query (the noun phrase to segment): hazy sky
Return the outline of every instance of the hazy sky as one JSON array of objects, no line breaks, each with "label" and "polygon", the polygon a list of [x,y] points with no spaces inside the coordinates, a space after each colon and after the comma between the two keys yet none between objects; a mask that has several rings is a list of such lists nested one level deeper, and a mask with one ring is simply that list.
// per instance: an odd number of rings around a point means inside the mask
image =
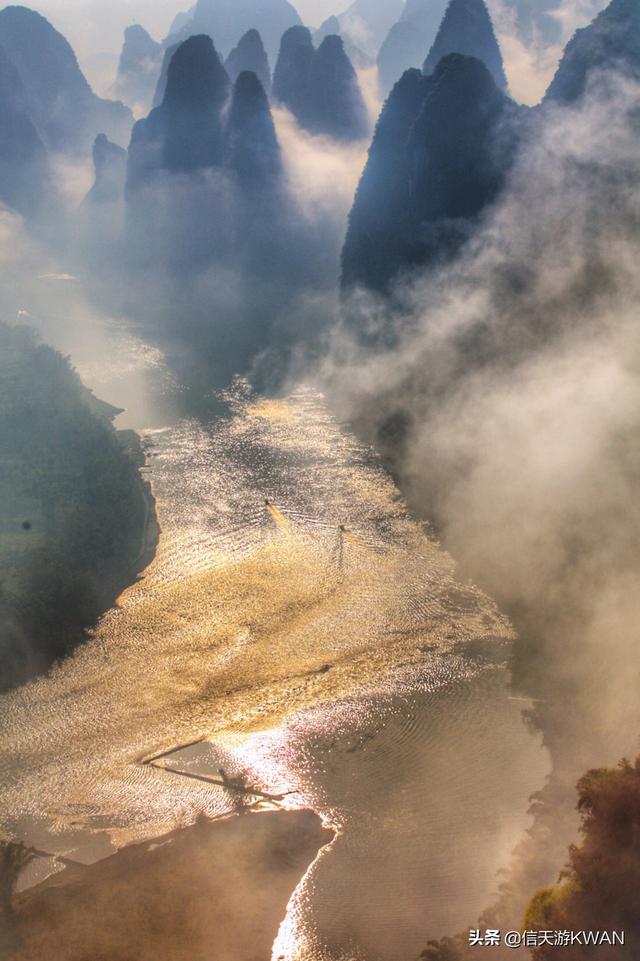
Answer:
[{"label": "hazy sky", "polygon": [[[138,21],[157,39],[164,38],[176,13],[189,9],[196,0],[34,0],[26,3],[43,13],[71,41],[83,68],[97,93],[106,94],[114,80],[125,27]],[[524,102],[534,103],[543,92],[555,69],[561,49],[545,49],[536,44],[526,49],[514,32],[509,6],[504,0],[488,0],[498,32],[513,95]],[[564,41],[568,39],[575,28],[586,24],[600,8],[606,5],[607,0],[564,0],[557,14],[563,25]],[[292,0],[300,14],[310,26],[317,26],[329,15],[342,12],[350,6],[351,0]]]},{"label": "hazy sky", "polygon": [[[110,0],[106,2],[99,0],[39,0],[28,5],[71,29],[77,34],[91,35],[97,39],[100,35],[109,40],[115,35],[119,36],[124,26],[134,22],[140,22],[159,38],[165,35],[169,25],[176,13],[189,9],[196,0]],[[295,0],[294,5],[304,19],[312,25],[318,25],[328,16],[347,8],[351,0]]]},{"label": "hazy sky", "polygon": [[[22,0],[29,6],[45,15],[71,42],[89,79],[100,93],[114,78],[115,63],[120,50],[124,27],[138,21],[157,39],[163,39],[175,14],[190,8],[196,0],[105,0]],[[329,15],[341,12],[350,5],[350,0],[292,0],[300,14],[311,26],[318,25]]]}]

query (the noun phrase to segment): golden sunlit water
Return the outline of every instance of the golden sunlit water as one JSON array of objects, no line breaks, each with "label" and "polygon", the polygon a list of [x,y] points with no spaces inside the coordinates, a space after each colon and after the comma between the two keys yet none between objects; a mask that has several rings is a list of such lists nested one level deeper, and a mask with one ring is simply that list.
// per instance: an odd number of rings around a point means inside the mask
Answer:
[{"label": "golden sunlit water", "polygon": [[[93,861],[127,842],[157,836],[204,813],[211,817],[228,814],[238,799],[223,783],[228,771],[287,806],[313,806],[339,833],[331,848],[321,854],[294,895],[273,958],[334,961],[343,956],[392,960],[482,908],[526,823],[527,797],[545,778],[547,760],[510,697],[504,662],[512,629],[491,601],[476,588],[457,579],[453,561],[409,515],[395,486],[371,452],[336,422],[319,393],[302,387],[283,400],[261,400],[240,382],[224,398],[230,414],[209,424],[191,418],[145,433],[162,534],[156,558],[136,585],[126,591],[86,645],[46,677],[0,699],[0,826],[46,854]],[[481,867],[470,873],[469,858]]]}]

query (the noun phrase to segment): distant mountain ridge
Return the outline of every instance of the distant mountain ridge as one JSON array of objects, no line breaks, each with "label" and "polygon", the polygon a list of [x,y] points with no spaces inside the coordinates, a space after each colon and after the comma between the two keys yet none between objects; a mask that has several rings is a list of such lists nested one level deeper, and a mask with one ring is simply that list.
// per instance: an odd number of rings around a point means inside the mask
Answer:
[{"label": "distant mountain ridge", "polygon": [[46,195],[47,151],[29,112],[27,93],[18,71],[2,47],[0,47],[0,124],[2,131],[0,142],[0,200],[11,208],[27,216],[37,212]]},{"label": "distant mountain ridge", "polygon": [[225,62],[225,68],[232,82],[236,80],[242,72],[247,71],[254,72],[259,79],[265,92],[270,95],[271,87],[271,71],[268,56],[264,47],[259,31],[255,29],[251,29],[241,37],[238,43],[230,53]]},{"label": "distant mountain ridge", "polygon": [[123,47],[120,58],[117,77],[112,92],[130,106],[143,105],[149,106],[154,93],[163,57],[163,46],[155,41],[140,24],[134,24],[125,30]]},{"label": "distant mountain ridge", "polygon": [[43,17],[34,11],[22,6],[9,6],[0,11],[0,42],[19,74],[25,89],[29,114],[46,146],[53,151],[89,151],[97,134],[103,132],[116,142],[126,143],[133,119],[130,110],[120,102],[103,100],[94,94],[79,66],[75,54],[66,39]]},{"label": "distant mountain ridge", "polygon": [[421,67],[435,39],[447,7],[447,0],[408,0],[399,19],[391,28],[380,49],[377,60],[381,90],[386,96],[407,69]]},{"label": "distant mountain ridge", "polygon": [[255,29],[259,32],[271,62],[275,62],[281,38],[285,31],[292,26],[302,25],[302,21],[295,7],[287,0],[262,0],[259,4],[254,0],[199,0],[192,10],[175,21],[171,31],[165,42],[166,47],[196,34],[210,35],[221,55],[226,57],[248,31]]},{"label": "distant mountain ridge", "polygon": [[302,127],[312,133],[324,134],[343,141],[362,139],[368,135],[370,128],[367,110],[355,70],[345,51],[342,37],[330,34],[324,38],[316,51],[310,32],[306,27],[292,27],[283,36],[273,82],[274,101],[288,108]]},{"label": "distant mountain ridge", "polygon": [[332,29],[330,33],[339,33],[343,38],[347,47],[350,43],[353,48],[362,51],[364,55],[374,62],[381,46],[390,29],[402,14],[404,7],[404,0],[354,0],[345,12],[335,17],[338,29]]}]

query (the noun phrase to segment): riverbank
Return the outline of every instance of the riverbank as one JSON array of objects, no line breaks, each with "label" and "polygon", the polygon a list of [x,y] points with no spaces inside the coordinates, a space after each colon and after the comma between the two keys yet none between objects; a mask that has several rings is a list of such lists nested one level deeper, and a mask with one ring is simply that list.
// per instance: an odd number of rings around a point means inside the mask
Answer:
[{"label": "riverbank", "polygon": [[67,358],[41,342],[29,327],[0,325],[0,531],[0,691],[17,687],[48,671],[85,642],[90,631],[154,557],[158,536],[153,495],[140,473],[147,460],[139,435],[115,430],[114,420],[123,410],[97,398],[83,383]]},{"label": "riverbank", "polygon": [[149,469],[148,456],[140,434],[132,430],[117,430],[117,436],[127,453],[132,459],[138,470],[138,486],[142,509],[142,521],[139,534],[139,551],[130,559],[127,569],[123,569],[122,577],[113,582],[113,602],[107,606],[112,607],[121,593],[132,585],[140,574],[151,564],[155,557],[161,536],[161,529],[158,517],[156,501],[150,481],[143,477],[142,472]]},{"label": "riverbank", "polygon": [[311,811],[287,812],[280,811],[241,815],[213,822],[202,816],[194,825],[141,844],[131,845],[92,866],[72,866],[14,899],[15,930],[21,946],[11,961],[82,961],[101,958],[118,961],[220,961],[268,961],[290,897],[321,848],[331,842],[333,835]]}]

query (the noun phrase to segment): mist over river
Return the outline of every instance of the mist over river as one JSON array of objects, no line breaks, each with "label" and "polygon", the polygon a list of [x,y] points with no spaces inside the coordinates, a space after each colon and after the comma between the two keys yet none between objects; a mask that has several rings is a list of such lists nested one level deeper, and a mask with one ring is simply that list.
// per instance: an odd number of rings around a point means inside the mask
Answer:
[{"label": "mist over river", "polygon": [[474,919],[497,888],[497,876],[528,825],[528,797],[543,786],[550,764],[538,736],[524,723],[523,702],[510,697],[507,663],[512,627],[483,592],[457,579],[454,562],[409,514],[400,495],[374,455],[334,419],[322,395],[302,385],[280,400],[256,397],[242,380],[210,404],[221,413],[200,418],[179,414],[182,393],[164,370],[160,354],[123,329],[112,329],[101,362],[84,365],[81,345],[76,362],[86,382],[108,401],[125,395],[130,407],[122,422],[141,431],[148,446],[150,473],[162,533],[156,559],[106,616],[86,645],[45,677],[1,698],[0,825],[42,853],[23,885],[61,868],[54,856],[90,863],[133,841],[158,837],[179,825],[231,813],[234,795],[215,781],[222,769],[269,794],[285,795],[282,807],[313,807],[338,833],[297,888],[274,950],[274,958],[329,959],[348,957],[390,961],[415,956],[428,938],[455,932]]}]

